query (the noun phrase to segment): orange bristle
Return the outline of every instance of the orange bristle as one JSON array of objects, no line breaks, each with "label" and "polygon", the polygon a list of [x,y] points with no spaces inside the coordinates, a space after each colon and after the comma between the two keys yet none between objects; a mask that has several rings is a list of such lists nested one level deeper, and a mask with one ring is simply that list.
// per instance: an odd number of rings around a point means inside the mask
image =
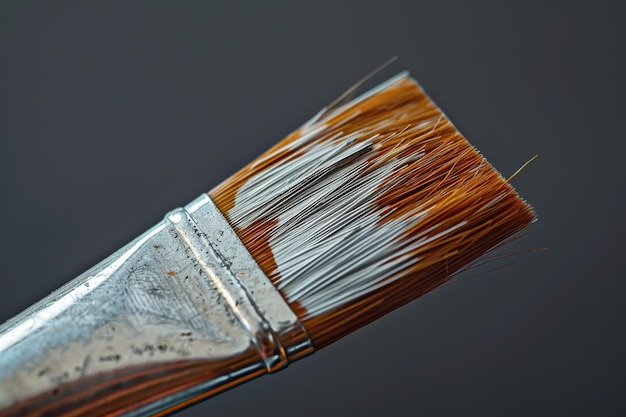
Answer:
[{"label": "orange bristle", "polygon": [[408,75],[402,74],[348,103],[327,109],[210,192],[212,198],[234,228],[245,245],[306,326],[318,349],[446,282],[453,274],[529,224],[534,218],[533,211],[516,193],[510,185],[462,136],[440,110]]}]

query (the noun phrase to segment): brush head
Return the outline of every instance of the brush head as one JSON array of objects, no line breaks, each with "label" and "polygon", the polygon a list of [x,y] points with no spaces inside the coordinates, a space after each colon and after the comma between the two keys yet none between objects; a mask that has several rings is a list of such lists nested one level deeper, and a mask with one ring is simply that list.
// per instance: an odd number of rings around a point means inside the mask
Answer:
[{"label": "brush head", "polygon": [[402,73],[355,99],[325,108],[310,121],[210,192],[211,196],[263,270],[281,292],[309,331],[315,346],[320,348],[444,283],[455,273],[528,225],[534,218],[533,211],[516,193],[510,185],[465,139],[408,74]]}]

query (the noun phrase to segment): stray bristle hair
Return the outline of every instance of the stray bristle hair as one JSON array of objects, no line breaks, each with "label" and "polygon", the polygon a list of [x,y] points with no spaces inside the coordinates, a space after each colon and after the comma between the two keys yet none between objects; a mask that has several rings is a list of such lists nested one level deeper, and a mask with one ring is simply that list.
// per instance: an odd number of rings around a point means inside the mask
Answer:
[{"label": "stray bristle hair", "polygon": [[307,328],[317,348],[323,347],[350,332],[446,282],[453,274],[529,224],[534,218],[533,211],[516,193],[510,185],[464,138],[407,73],[402,73],[347,103],[324,109],[302,127],[211,191],[210,195],[264,271],[283,295]]}]

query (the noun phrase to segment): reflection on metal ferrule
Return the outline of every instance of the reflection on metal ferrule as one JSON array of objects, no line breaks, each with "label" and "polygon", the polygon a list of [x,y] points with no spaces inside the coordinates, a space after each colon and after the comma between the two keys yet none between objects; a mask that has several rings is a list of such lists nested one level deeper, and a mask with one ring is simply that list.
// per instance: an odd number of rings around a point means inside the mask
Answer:
[{"label": "reflection on metal ferrule", "polygon": [[[277,370],[302,354],[301,349],[310,349],[310,340],[305,329],[299,322],[296,316],[253,259],[208,196],[203,195],[186,208],[180,208],[173,211],[166,217],[193,255],[201,270],[211,282],[250,337],[270,372]],[[213,233],[205,233],[198,224],[198,220],[211,227]],[[213,243],[209,236],[214,236]]]},{"label": "reflection on metal ferrule", "polygon": [[[223,216],[206,194],[186,206],[169,213],[163,221],[107,259],[0,327],[0,410],[64,384],[69,385],[105,374],[119,374],[125,370],[200,360],[205,362],[230,364],[226,375],[215,375],[184,390],[173,392],[138,411],[142,414],[185,401],[204,392],[221,390],[264,372],[273,372],[314,351],[307,332],[283,298],[259,267]],[[249,360],[251,351],[258,352],[256,360]],[[247,358],[238,362],[238,355]]]}]

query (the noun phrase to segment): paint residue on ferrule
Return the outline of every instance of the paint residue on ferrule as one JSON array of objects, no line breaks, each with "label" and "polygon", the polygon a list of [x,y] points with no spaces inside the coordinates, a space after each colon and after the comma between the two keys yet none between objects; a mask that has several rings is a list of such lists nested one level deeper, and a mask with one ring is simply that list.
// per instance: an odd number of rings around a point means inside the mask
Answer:
[{"label": "paint residue on ferrule", "polygon": [[204,274],[213,284],[220,295],[248,334],[264,361],[269,372],[275,371],[287,365],[287,363],[311,352],[312,346],[306,330],[280,294],[265,275],[209,197],[204,194],[184,208],[176,209],[166,216],[166,220],[170,222],[195,258]]},{"label": "paint residue on ferrule", "polygon": [[145,370],[154,369],[154,378],[161,378],[167,387],[170,374],[185,375],[184,366],[198,366],[208,370],[182,390],[164,390],[161,396],[124,415],[141,415],[212,394],[267,372],[275,372],[293,361],[313,352],[311,339],[296,315],[255,261],[225,218],[208,196],[204,194],[186,206],[172,211],[157,225],[100,263],[0,327],[0,411],[25,404],[48,404],[52,401],[62,401],[62,394],[77,391],[86,380],[92,385],[101,382],[103,388],[114,375],[128,375],[125,387]]}]

